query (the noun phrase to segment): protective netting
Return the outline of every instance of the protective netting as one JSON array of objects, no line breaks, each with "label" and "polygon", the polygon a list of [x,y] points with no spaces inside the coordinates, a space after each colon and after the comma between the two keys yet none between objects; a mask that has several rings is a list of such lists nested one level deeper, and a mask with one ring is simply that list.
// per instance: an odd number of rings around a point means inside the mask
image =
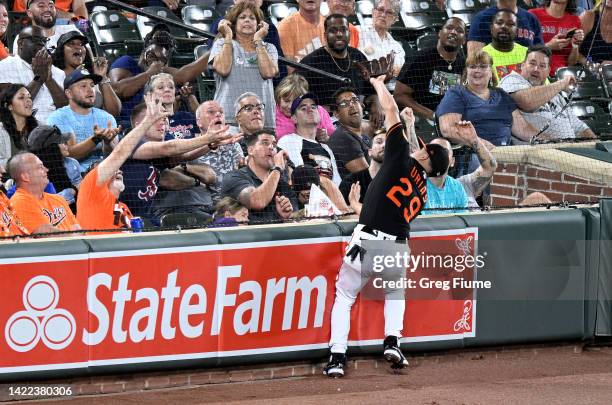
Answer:
[{"label": "protective netting", "polygon": [[[453,157],[447,173],[427,180],[428,202],[422,214],[447,214],[521,207],[593,203],[612,195],[612,63],[612,44],[606,43],[601,34],[612,17],[612,8],[600,3],[592,10],[577,9],[571,0],[562,11],[544,2],[528,12],[522,2],[516,10],[498,9],[481,0],[399,1],[302,0],[298,3],[270,1],[237,1],[235,6],[225,2],[189,1],[172,10],[162,5],[150,6],[146,1],[124,4],[115,1],[88,3],[89,17],[54,26],[54,32],[41,29],[41,13],[52,13],[52,4],[32,5],[26,14],[12,11],[5,41],[12,54],[0,62],[2,160],[3,180],[15,214],[27,232],[41,234],[87,230],[93,233],[132,228],[152,230],[343,218],[359,214],[367,188],[384,162],[386,128],[379,97],[366,76],[387,75],[387,86],[401,112],[410,107],[414,113],[414,131],[423,141],[441,144]],[[6,236],[19,233],[14,221],[5,220]],[[462,130],[461,121],[470,121],[476,132]],[[32,199],[45,184],[43,200]],[[404,120],[408,140],[413,123]]]}]

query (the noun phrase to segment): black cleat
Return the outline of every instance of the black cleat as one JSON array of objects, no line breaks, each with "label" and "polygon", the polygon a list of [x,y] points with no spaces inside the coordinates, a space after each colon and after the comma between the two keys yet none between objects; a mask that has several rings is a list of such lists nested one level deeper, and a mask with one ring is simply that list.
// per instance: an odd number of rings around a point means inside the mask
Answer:
[{"label": "black cleat", "polygon": [[407,359],[403,354],[399,346],[399,339],[394,336],[389,336],[385,338],[383,345],[384,349],[383,356],[387,362],[391,363],[391,369],[402,369],[408,367],[409,364]]},{"label": "black cleat", "polygon": [[346,365],[346,355],[341,353],[331,353],[329,362],[324,368],[323,373],[329,377],[334,378],[339,378],[344,376],[344,369]]}]

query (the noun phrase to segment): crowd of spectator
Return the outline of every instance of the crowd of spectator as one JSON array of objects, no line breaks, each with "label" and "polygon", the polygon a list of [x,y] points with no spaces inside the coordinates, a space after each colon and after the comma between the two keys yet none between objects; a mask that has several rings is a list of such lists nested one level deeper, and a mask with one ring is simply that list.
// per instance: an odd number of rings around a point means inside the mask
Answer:
[{"label": "crowd of spectator", "polygon": [[[530,10],[519,7],[516,0],[497,0],[467,21],[451,16],[437,29],[434,43],[413,52],[393,28],[400,19],[400,0],[374,0],[369,24],[355,25],[355,0],[327,0],[327,15],[322,14],[322,0],[297,0],[298,11],[274,25],[267,17],[261,0],[218,1],[222,16],[212,23],[209,51],[181,66],[173,64],[180,47],[166,24],[155,24],[143,39],[139,56],[122,55],[111,60],[95,55],[96,43],[80,22],[90,17],[86,0],[15,0],[9,5],[0,1],[0,200],[2,236],[62,232],[115,232],[130,228],[133,217],[143,218],[147,226],[158,226],[174,214],[186,214],[217,227],[222,227],[314,217],[313,201],[320,197],[338,213],[359,215],[368,187],[384,164],[386,137],[385,118],[368,75],[383,75],[403,116],[437,125],[440,137],[431,141],[450,151],[465,150],[441,176],[428,178],[426,214],[461,212],[487,202],[488,187],[497,164],[491,149],[541,140],[596,138],[596,134],[569,109],[563,94],[572,91],[578,80],[570,75],[555,81],[556,69],[579,64],[588,67],[612,64],[612,0],[603,0],[592,5],[574,0],[529,1]],[[205,73],[215,78],[213,99],[205,99],[193,86]],[[11,38],[9,11],[25,13],[30,22]],[[177,0],[141,1],[140,5],[160,5],[178,13],[180,6]],[[285,65],[283,58],[301,64]],[[406,128],[406,136],[413,136],[414,129]],[[434,5],[443,11],[443,0]]]}]

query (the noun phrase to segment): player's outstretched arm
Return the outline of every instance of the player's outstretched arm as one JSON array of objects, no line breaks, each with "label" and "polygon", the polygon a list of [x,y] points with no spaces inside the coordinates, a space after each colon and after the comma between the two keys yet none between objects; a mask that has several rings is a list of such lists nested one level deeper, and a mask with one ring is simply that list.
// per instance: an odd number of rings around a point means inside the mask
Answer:
[{"label": "player's outstretched arm", "polygon": [[383,112],[385,117],[385,126],[387,130],[391,128],[394,125],[400,122],[399,109],[393,97],[386,87],[384,82],[385,76],[379,76],[375,78],[370,78],[370,82],[376,91]]},{"label": "player's outstretched arm", "polygon": [[415,119],[413,110],[409,107],[405,107],[400,114],[400,115],[405,127],[405,132],[404,136],[408,141],[410,148],[410,152],[412,153],[420,149],[419,141],[416,135],[415,128]]}]

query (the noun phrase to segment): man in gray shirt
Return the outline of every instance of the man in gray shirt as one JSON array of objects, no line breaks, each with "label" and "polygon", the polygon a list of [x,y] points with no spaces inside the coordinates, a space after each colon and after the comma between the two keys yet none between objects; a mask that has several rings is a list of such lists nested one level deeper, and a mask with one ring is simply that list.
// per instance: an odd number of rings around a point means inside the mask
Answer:
[{"label": "man in gray shirt", "polygon": [[[244,162],[244,155],[239,142],[224,144],[208,149],[210,150],[197,159],[197,163],[209,165],[214,171],[216,176],[216,181],[208,186],[212,197],[213,203],[216,204],[220,198],[221,185],[224,175],[242,166]],[[220,127],[225,126],[225,115],[223,109],[218,102],[211,100],[201,104],[196,111],[196,120],[201,133],[207,133],[209,126]]]},{"label": "man in gray shirt", "polygon": [[[538,137],[542,139],[555,139],[596,138],[592,130],[574,114],[571,108],[565,106],[568,102],[556,91],[550,86],[549,100],[533,111],[520,110],[525,120],[537,129],[541,130],[550,123],[550,127]],[[550,61],[551,53],[550,49],[542,45],[537,45],[529,48],[525,61],[521,64],[521,73],[513,72],[502,79],[499,86],[511,94],[527,89],[535,88],[539,86],[549,86],[545,84],[550,72]]]}]

